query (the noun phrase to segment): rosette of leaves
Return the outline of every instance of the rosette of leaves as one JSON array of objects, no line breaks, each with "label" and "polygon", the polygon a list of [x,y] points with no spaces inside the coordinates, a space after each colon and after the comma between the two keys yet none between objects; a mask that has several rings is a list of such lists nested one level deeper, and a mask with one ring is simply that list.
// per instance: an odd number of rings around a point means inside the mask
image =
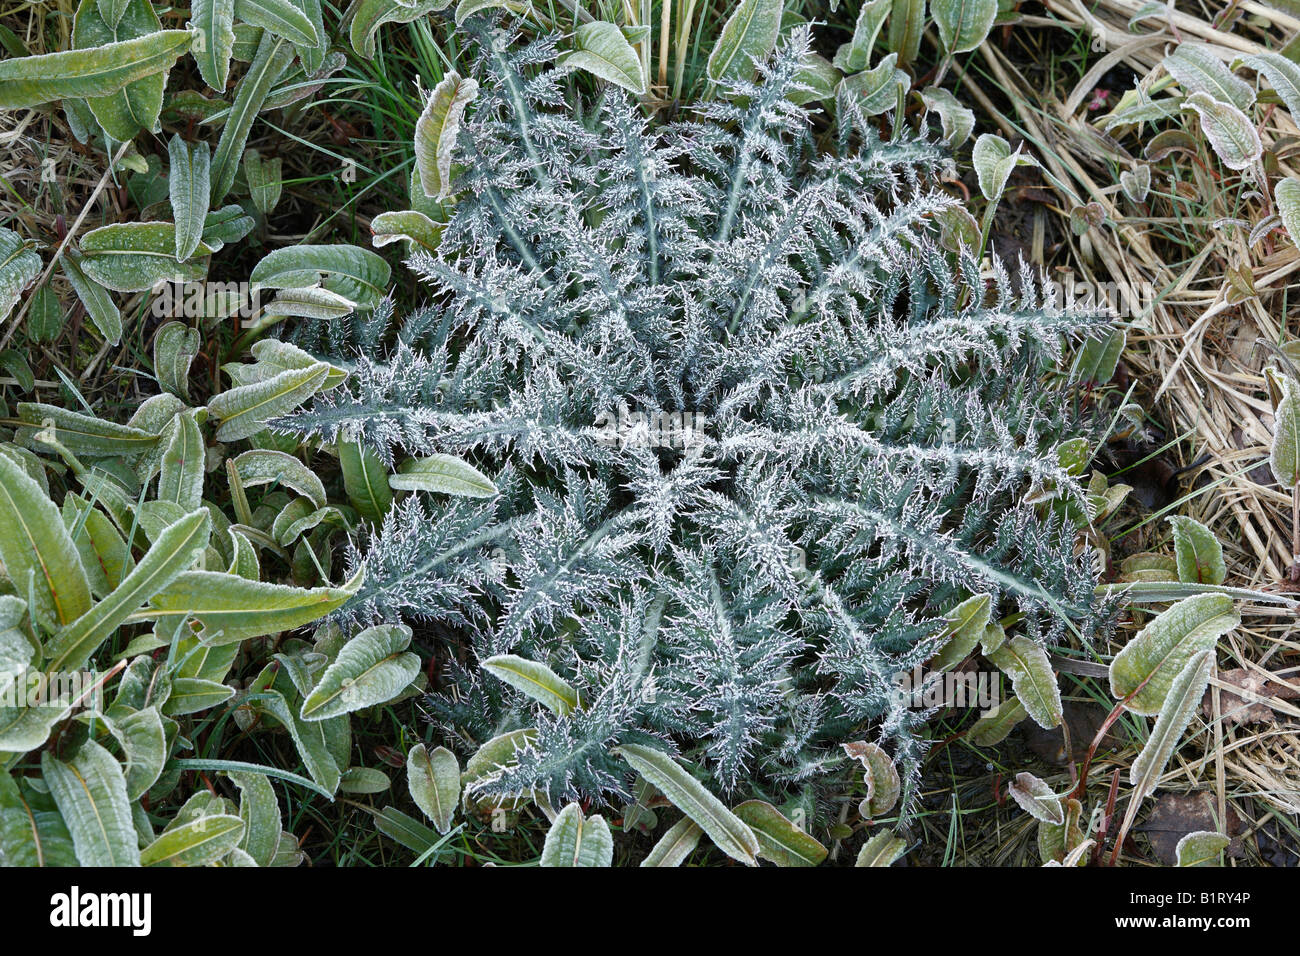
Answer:
[{"label": "rosette of leaves", "polygon": [[[125,424],[36,402],[18,405],[0,444],[0,865],[280,865],[301,862],[298,842],[284,831],[273,781],[332,800],[339,791],[377,792],[389,786],[385,774],[352,766],[350,714],[418,693],[422,676],[407,626],[374,627],[345,637],[336,627],[321,627],[310,641],[292,635],[354,597],[365,575],[359,571],[339,582],[330,555],[358,518],[350,506],[329,503],[324,485],[290,441],[270,435],[262,420],[342,381],[346,373],[287,344],[266,341],[254,347],[255,361],[226,369],[235,384],[200,408],[188,403],[185,386],[198,344],[197,331],[172,322],[158,330],[152,371],[166,390],[145,400]],[[279,760],[251,764],[223,747],[255,734]]]},{"label": "rosette of leaves", "polygon": [[679,123],[653,130],[617,89],[577,112],[565,105],[554,37],[520,45],[483,26],[476,99],[460,121],[451,163],[456,203],[435,254],[414,250],[408,264],[430,286],[435,302],[387,330],[388,307],[368,319],[302,331],[300,340],[350,353],[350,379],[272,426],[365,455],[380,472],[403,456],[465,455],[498,491],[483,498],[410,498],[389,506],[349,557],[367,580],[334,618],[347,626],[442,620],[463,634],[474,661],[451,669],[430,705],[442,728],[465,743],[515,731],[511,751],[465,784],[473,798],[501,802],[542,793],[553,803],[628,796],[628,748],[678,754],[716,789],[811,801],[817,781],[852,772],[841,745],[869,734],[883,741],[914,785],[923,715],[893,695],[894,677],[934,655],[952,607],[975,591],[1019,617],[1024,641],[1044,643],[1096,627],[1093,569],[1074,547],[1075,522],[1051,501],[1084,496],[1059,447],[1089,432],[1056,365],[1063,337],[1105,325],[1101,312],[1066,309],[1044,297],[1027,269],[1016,284],[999,265],[987,282],[969,251],[953,258],[939,247],[936,223],[955,202],[927,186],[943,151],[907,134],[883,142],[845,96],[834,129],[815,143],[801,95],[809,35],[802,29],[748,80]]}]

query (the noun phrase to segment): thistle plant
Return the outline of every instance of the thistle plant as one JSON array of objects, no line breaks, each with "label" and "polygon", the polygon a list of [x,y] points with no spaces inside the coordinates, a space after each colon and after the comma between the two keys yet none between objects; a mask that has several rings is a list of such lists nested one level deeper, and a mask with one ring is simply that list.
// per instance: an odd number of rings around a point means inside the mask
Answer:
[{"label": "thistle plant", "polygon": [[1051,499],[1081,495],[1057,448],[1090,430],[1065,376],[1054,371],[1064,339],[1105,324],[1105,314],[1060,307],[1024,267],[1017,281],[998,264],[988,279],[970,251],[946,252],[939,233],[955,202],[929,185],[947,159],[940,147],[906,133],[882,140],[848,96],[840,96],[833,127],[816,132],[799,76],[809,53],[809,32],[800,28],[754,74],[683,121],[650,129],[633,101],[612,87],[594,104],[567,106],[553,37],[524,44],[481,25],[477,97],[453,134],[456,207],[435,254],[416,249],[407,264],[430,288],[432,302],[397,324],[390,305],[328,333],[353,374],[272,426],[343,447],[358,443],[386,467],[407,456],[461,455],[496,483],[486,498],[411,495],[391,506],[350,552],[351,571],[364,570],[364,585],[335,616],[350,628],[406,620],[464,640],[470,654],[449,665],[428,705],[442,728],[469,748],[504,732],[528,728],[512,759],[475,778],[472,790],[499,800],[540,791],[554,800],[627,796],[629,778],[613,747],[646,745],[693,762],[716,790],[797,797],[850,768],[840,744],[865,734],[880,738],[914,785],[925,715],[894,694],[894,676],[928,660],[942,643],[945,612],[974,592],[988,593],[1029,639],[1047,644],[1096,627],[1093,568],[1075,549],[1075,525]]}]

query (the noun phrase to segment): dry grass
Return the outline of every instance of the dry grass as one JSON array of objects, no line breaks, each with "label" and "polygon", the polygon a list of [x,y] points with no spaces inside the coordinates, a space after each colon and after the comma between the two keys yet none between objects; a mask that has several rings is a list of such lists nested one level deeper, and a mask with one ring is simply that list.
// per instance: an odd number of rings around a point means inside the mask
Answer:
[{"label": "dry grass", "polygon": [[[1189,467],[1177,500],[1166,510],[1192,516],[1212,527],[1224,544],[1230,584],[1265,590],[1290,589],[1292,496],[1275,484],[1266,464],[1274,421],[1263,369],[1272,357],[1268,347],[1297,338],[1295,295],[1300,254],[1279,229],[1250,242],[1251,227],[1273,213],[1270,186],[1259,189],[1219,166],[1208,149],[1153,165],[1152,193],[1141,207],[1125,199],[1118,184],[1119,172],[1145,162],[1141,149],[1154,132],[1125,129],[1116,139],[1096,122],[1105,111],[1089,110],[1102,80],[1130,71],[1144,87],[1162,76],[1161,60],[1178,38],[1208,42],[1227,58],[1278,47],[1300,32],[1300,20],[1248,1],[1236,5],[1248,18],[1266,14],[1270,23],[1239,21],[1229,33],[1214,27],[1210,12],[1173,14],[1177,39],[1161,21],[1146,21],[1135,34],[1126,27],[1141,0],[1044,0],[1045,15],[1030,15],[958,70],[964,97],[1013,142],[1024,140],[1043,165],[1041,188],[1054,200],[1033,209],[1027,256],[1090,283],[1116,283],[1139,303],[1144,287],[1158,294],[1132,321],[1124,357],[1137,400],[1172,439],[1173,468]],[[1210,791],[1220,820],[1230,809],[1241,817],[1246,837],[1265,829],[1270,848],[1280,837],[1289,866],[1300,860],[1300,710],[1293,701],[1270,700],[1274,722],[1242,724],[1220,718],[1224,681],[1212,684],[1213,716],[1193,723],[1190,741],[1166,772],[1161,792]],[[1231,653],[1220,656],[1220,671],[1240,667],[1300,690],[1300,643],[1292,611],[1243,608],[1244,625],[1226,639]],[[1013,804],[986,816],[977,834],[964,833],[970,863],[1036,863],[1036,854]],[[1117,815],[1127,799],[1127,769],[1138,748],[1135,740],[1092,768],[1086,812],[1105,801],[1113,769],[1121,770]],[[1300,129],[1283,106],[1269,110],[1260,131],[1265,146],[1280,159],[1273,175],[1293,173],[1287,160]],[[1116,555],[1168,548],[1162,510],[1133,518],[1136,529],[1113,542]],[[1094,202],[1102,205],[1107,222],[1077,237],[1069,228],[1070,209]],[[962,781],[987,806],[994,775]],[[1091,56],[1068,48],[1071,37],[1093,37]],[[1045,779],[1065,790],[1074,784],[1072,769]],[[1260,849],[1247,839],[1246,863],[1261,862]],[[1126,625],[1115,638],[1117,648],[1135,632]],[[1242,276],[1253,286],[1254,295],[1241,295]]]}]

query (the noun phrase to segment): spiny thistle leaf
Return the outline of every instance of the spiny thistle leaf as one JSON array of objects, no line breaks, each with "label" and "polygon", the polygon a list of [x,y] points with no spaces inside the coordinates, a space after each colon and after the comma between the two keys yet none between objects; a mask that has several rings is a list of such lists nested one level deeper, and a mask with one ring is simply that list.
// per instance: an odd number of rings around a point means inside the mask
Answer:
[{"label": "spiny thistle leaf", "polygon": [[[1056,450],[1080,435],[1094,448],[1097,424],[1078,417],[1067,370],[1050,373],[1066,336],[1104,333],[1108,316],[1056,303],[1027,268],[1016,281],[999,265],[987,280],[969,250],[953,256],[940,247],[935,220],[955,203],[929,186],[945,161],[940,147],[904,136],[884,143],[850,102],[818,154],[800,98],[810,40],[802,28],[721,98],[654,129],[624,92],[608,87],[581,122],[568,110],[556,36],[521,45],[471,17],[465,30],[481,35],[477,98],[461,119],[451,188],[458,198],[435,253],[415,249],[408,262],[438,303],[395,322],[390,301],[347,323],[299,325],[297,343],[350,371],[345,382],[270,422],[271,429],[366,450],[391,473],[406,459],[456,455],[490,479],[498,494],[480,499],[418,494],[372,504],[373,521],[347,559],[367,581],[335,618],[352,627],[399,620],[440,621],[463,632],[478,664],[451,665],[429,705],[441,730],[467,743],[526,728],[510,758],[466,784],[474,799],[507,803],[540,790],[557,806],[575,799],[630,800],[628,765],[613,754],[656,751],[710,794],[765,780],[776,794],[811,794],[852,774],[840,744],[869,736],[896,767],[903,813],[914,799],[925,715],[897,695],[895,677],[927,662],[954,630],[947,613],[973,594],[987,595],[978,620],[1018,613],[1014,649],[1022,658],[1076,628],[1087,636],[1107,626],[1088,556],[1076,552],[1074,523],[1025,499],[1034,486],[1084,503],[1084,492]],[[538,665],[573,692],[574,707],[550,709],[480,666],[505,654]],[[1042,668],[1026,674],[1040,721],[1060,720],[1054,676]],[[757,853],[752,834],[729,842],[739,859]],[[355,460],[349,493],[362,491]]]}]

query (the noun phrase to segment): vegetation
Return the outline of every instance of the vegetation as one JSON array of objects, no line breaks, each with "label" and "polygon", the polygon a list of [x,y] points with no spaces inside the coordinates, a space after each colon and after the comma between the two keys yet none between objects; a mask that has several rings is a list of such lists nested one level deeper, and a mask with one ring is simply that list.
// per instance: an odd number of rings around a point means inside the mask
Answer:
[{"label": "vegetation", "polygon": [[0,136],[15,164],[0,180],[0,862],[18,865],[475,865],[962,864],[1295,863],[1300,852],[1293,641],[1300,503],[1300,370],[1285,294],[1300,228],[1300,186],[1287,165],[1300,89],[1292,17],[1230,6],[1215,22],[1171,7],[941,0],[637,2],[197,0],[186,11],[143,0],[46,0],[0,16]]}]

